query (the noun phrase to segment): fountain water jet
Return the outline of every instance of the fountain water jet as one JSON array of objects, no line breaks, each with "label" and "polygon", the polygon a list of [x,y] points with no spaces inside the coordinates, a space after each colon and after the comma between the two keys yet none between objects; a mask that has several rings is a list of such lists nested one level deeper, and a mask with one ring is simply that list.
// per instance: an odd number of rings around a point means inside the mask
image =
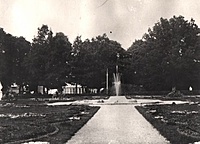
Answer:
[{"label": "fountain water jet", "polygon": [[120,88],[121,86],[120,75],[118,71],[118,65],[116,65],[116,73],[113,73],[114,79],[114,84],[116,95],[117,96],[119,96]]}]

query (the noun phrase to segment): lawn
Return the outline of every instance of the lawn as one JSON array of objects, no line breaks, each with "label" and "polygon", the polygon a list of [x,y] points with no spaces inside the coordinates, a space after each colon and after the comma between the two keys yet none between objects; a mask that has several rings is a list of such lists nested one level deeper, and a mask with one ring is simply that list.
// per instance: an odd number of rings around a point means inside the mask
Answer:
[{"label": "lawn", "polygon": [[[173,144],[186,144],[195,142],[200,141],[200,106],[199,101],[197,101],[192,104],[182,104],[178,105],[174,104],[170,105],[152,105],[140,106],[136,107],[141,114],[154,126],[157,130]],[[194,101],[194,99],[191,100]]]},{"label": "lawn", "polygon": [[0,105],[0,143],[21,143],[29,141],[46,141],[52,143],[60,144],[65,142],[69,140],[74,134],[76,132],[98,111],[99,107],[92,107],[83,105],[48,106],[43,102],[34,101],[28,100],[19,100],[15,102],[1,102]]}]

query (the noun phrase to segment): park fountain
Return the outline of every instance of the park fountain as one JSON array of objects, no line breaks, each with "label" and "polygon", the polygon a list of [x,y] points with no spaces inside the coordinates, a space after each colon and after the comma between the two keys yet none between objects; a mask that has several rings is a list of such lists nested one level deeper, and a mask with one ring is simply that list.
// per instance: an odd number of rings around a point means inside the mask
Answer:
[{"label": "park fountain", "polygon": [[116,73],[113,73],[114,79],[114,85],[116,96],[119,96],[121,86],[120,75],[118,71],[118,65],[116,65]]}]

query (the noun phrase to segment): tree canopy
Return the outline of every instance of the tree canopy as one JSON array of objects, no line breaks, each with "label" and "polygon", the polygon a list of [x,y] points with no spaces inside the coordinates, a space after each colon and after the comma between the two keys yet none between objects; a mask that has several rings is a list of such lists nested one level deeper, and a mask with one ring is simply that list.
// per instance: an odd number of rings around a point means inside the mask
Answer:
[{"label": "tree canopy", "polygon": [[87,39],[84,41],[81,40],[81,37],[77,37],[73,45],[73,73],[74,79],[77,83],[81,84],[90,88],[96,88],[101,89],[99,88],[105,87],[105,75],[107,68],[111,72],[109,73],[114,72],[115,66],[117,63],[117,53],[122,54],[125,50],[121,48],[121,45],[117,42],[109,39],[106,35],[106,34],[101,35],[103,36],[97,36],[96,38],[92,38],[91,40]]},{"label": "tree canopy", "polygon": [[7,34],[1,27],[0,32],[0,80],[3,86],[3,92],[5,92],[9,87],[12,83],[16,83],[21,86],[22,86],[25,84],[27,76],[27,72],[23,64],[24,60],[27,55],[29,51],[31,46],[29,42],[27,41],[22,37],[15,37],[10,34]]},{"label": "tree canopy", "polygon": [[155,24],[153,28],[148,30],[148,33],[145,34],[141,40],[134,42],[132,46],[127,50],[132,54],[133,58],[132,59],[134,64],[135,70],[139,72],[140,79],[142,79],[142,83],[147,89],[151,89],[158,90],[168,89],[172,87],[176,87],[179,89],[187,89],[191,85],[197,88],[197,83],[200,83],[197,80],[199,76],[198,72],[199,62],[197,62],[199,58],[199,29],[194,20],[192,19],[189,21],[183,19],[185,18],[181,16],[177,17],[175,16],[168,20],[163,18],[159,19],[161,20]]},{"label": "tree canopy", "polygon": [[42,25],[38,30],[37,34],[34,38],[32,43],[28,42],[25,38],[12,36],[0,28],[0,80],[3,86],[4,93],[12,83],[17,83],[20,87],[27,86],[32,90],[37,91],[37,86],[43,86],[48,89],[53,88],[61,89],[67,82],[76,84],[80,84],[88,88],[95,88],[99,90],[105,87],[105,75],[108,68],[109,72],[109,83],[111,87],[113,79],[112,76],[115,71],[116,64],[119,66],[119,71],[121,74],[123,84],[128,84],[140,86],[147,90],[171,90],[172,86],[178,89],[187,89],[191,86],[195,89],[199,89],[200,83],[200,30],[196,24],[194,19],[189,20],[185,20],[183,16],[175,16],[169,19],[162,18],[151,28],[144,35],[142,39],[136,40],[133,43],[127,51],[122,48],[119,42],[109,39],[106,34],[97,36],[90,39],[82,40],[81,36],[77,36],[73,43],[71,43],[66,35],[62,32],[53,33],[51,29],[46,25]]},{"label": "tree canopy", "polygon": [[28,68],[30,77],[29,78],[29,83],[32,87],[35,92],[38,85],[43,86],[47,88],[47,89],[52,88],[57,88],[61,90],[61,88],[65,83],[67,80],[66,78],[70,72],[69,61],[70,61],[71,53],[71,48],[72,50],[71,44],[68,39],[64,34],[65,33],[60,32],[53,36],[53,32],[49,29],[47,25],[42,25],[42,27],[38,29],[38,34],[33,40],[32,47],[25,62],[27,67]]}]

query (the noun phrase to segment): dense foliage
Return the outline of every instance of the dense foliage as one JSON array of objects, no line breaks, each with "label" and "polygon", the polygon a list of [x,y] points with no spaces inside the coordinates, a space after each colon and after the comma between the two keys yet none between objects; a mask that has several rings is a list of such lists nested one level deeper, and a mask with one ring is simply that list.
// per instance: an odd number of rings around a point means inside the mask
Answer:
[{"label": "dense foliage", "polygon": [[174,87],[181,89],[188,89],[189,85],[197,89],[199,88],[199,83],[200,73],[199,69],[200,65],[199,61],[200,51],[199,45],[200,39],[199,34],[200,32],[198,27],[193,19],[190,21],[184,20],[183,16],[175,17],[175,16],[169,20],[161,18],[160,22],[156,23],[153,29],[149,29],[147,34],[145,34],[142,40],[135,41],[131,47],[128,50],[132,55],[131,69],[135,71],[137,76],[131,76],[136,79],[138,84],[144,85],[146,89],[153,90],[168,90]]},{"label": "dense foliage", "polygon": [[27,41],[22,37],[15,37],[10,34],[6,34],[3,30],[4,29],[0,29],[0,80],[2,84],[3,88],[3,92],[7,91],[8,87],[13,83],[15,82],[16,83],[21,87],[25,84],[28,77],[27,72],[24,66],[25,57],[27,56],[30,50],[31,46],[29,42]]},{"label": "dense foliage", "polygon": [[[82,85],[87,86],[90,88],[95,88],[99,89],[103,87],[105,87],[105,77],[106,71],[108,68],[111,76],[113,72],[114,72],[116,64],[117,64],[119,60],[118,61],[117,55],[123,55],[125,52],[125,50],[121,48],[121,46],[118,42],[110,40],[105,34],[102,36],[97,36],[96,38],[92,38],[92,40],[87,39],[83,42],[82,43],[81,37],[77,37],[74,43],[73,48],[73,61],[72,65],[73,65],[72,73],[75,77],[73,78],[74,82],[78,83]],[[112,79],[113,78],[110,78],[110,83]]]},{"label": "dense foliage", "polygon": [[118,42],[111,40],[104,34],[91,39],[82,40],[81,36],[77,36],[73,44],[69,42],[68,38],[64,33],[59,32],[54,35],[47,25],[42,25],[42,27],[38,29],[38,33],[31,44],[22,37],[15,37],[10,34],[7,34],[1,27],[0,32],[0,80],[3,86],[4,93],[12,83],[16,83],[22,87],[28,86],[32,90],[37,91],[37,86],[42,85],[48,89],[53,88],[61,89],[65,82],[80,84],[89,88],[97,88],[99,91],[101,87],[105,87],[105,75],[108,68],[109,74],[109,83],[111,87],[113,79],[111,74],[115,72],[115,66],[119,64],[119,70],[121,74],[123,83],[142,87],[147,90],[169,90],[173,87],[180,89],[187,89],[191,86],[195,89],[199,89],[200,79],[200,32],[198,27],[193,19],[189,21],[185,20],[183,16],[175,17],[168,19],[161,18],[140,40],[136,40],[126,52]]}]

